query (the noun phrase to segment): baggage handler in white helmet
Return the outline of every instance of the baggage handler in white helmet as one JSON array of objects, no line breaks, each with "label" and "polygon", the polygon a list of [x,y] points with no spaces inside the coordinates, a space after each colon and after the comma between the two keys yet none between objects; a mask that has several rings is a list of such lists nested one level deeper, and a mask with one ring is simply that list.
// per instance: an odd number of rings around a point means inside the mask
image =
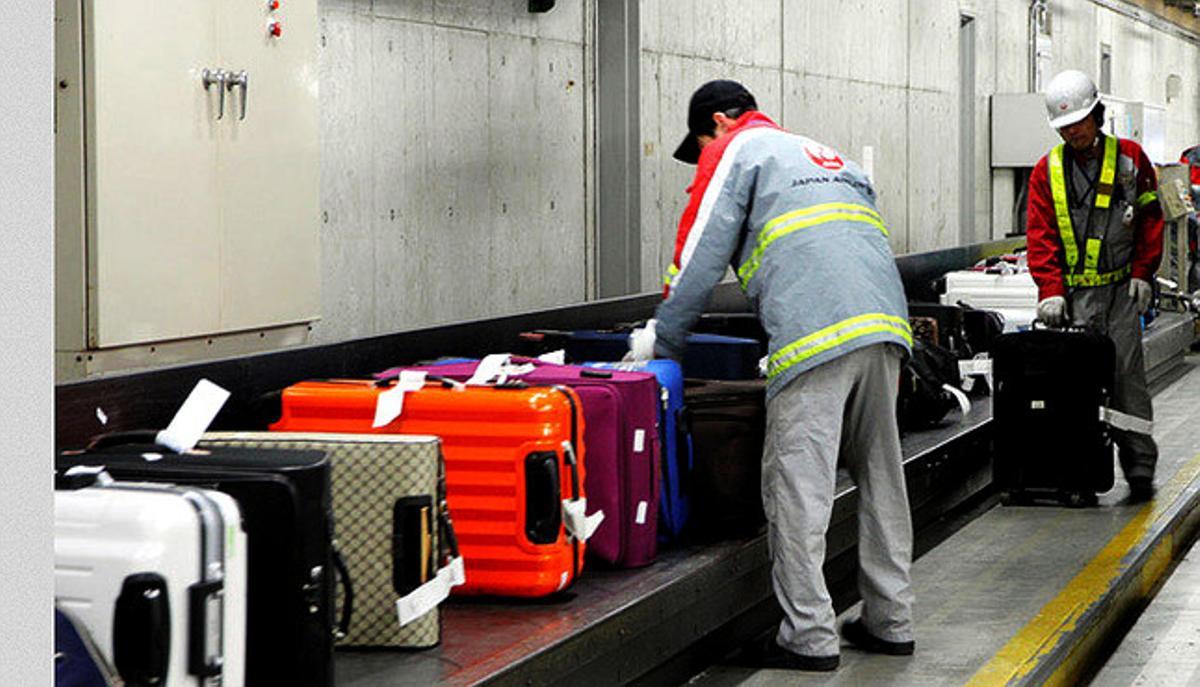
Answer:
[{"label": "baggage handler in white helmet", "polygon": [[1156,193],[1157,183],[1154,167],[1137,142],[1103,134],[1104,108],[1094,81],[1081,71],[1069,70],[1056,75],[1045,93],[1049,122],[1066,142],[1055,147],[1036,164],[1029,181],[1027,219],[1029,269],[1039,289],[1038,317],[1049,325],[1074,325],[1107,334],[1115,344],[1117,361],[1110,407],[1122,414],[1112,421],[1120,463],[1134,501],[1151,497],[1158,450],[1152,435],[1152,407],[1144,370],[1140,316],[1146,311],[1152,296],[1152,282],[1162,257],[1163,215]]},{"label": "baggage handler in white helmet", "polygon": [[859,167],[818,142],[786,131],[758,110],[754,97],[737,82],[721,80],[703,84],[690,99],[687,135],[674,157],[698,166],[678,231],[674,261],[668,271],[666,297],[647,326],[631,335],[631,359],[682,358],[686,334],[702,312],[712,290],[732,265],[769,336],[766,445],[762,459],[762,495],[767,518],[774,590],[785,616],[774,638],[759,650],[758,663],[765,667],[828,671],[838,667],[840,642],[822,568],[840,458],[859,486],[859,585],[864,603],[861,617],[842,626],[845,639],[865,650],[898,655],[913,653],[911,567],[912,531],[895,410],[900,366],[912,347],[905,295],[871,183]]}]

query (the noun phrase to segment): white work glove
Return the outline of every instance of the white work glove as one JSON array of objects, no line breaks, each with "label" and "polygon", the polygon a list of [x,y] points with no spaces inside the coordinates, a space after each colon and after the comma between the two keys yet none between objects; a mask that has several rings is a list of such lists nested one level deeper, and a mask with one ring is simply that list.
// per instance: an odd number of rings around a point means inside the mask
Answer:
[{"label": "white work glove", "polygon": [[654,359],[654,352],[656,337],[655,331],[656,327],[656,319],[649,319],[644,328],[634,328],[629,337],[630,350],[623,358],[623,362],[642,362]]},{"label": "white work glove", "polygon": [[1150,283],[1142,279],[1134,278],[1130,281],[1129,296],[1134,302],[1138,314],[1144,314],[1148,308],[1152,297],[1152,287]]},{"label": "white work glove", "polygon": [[1037,306],[1037,315],[1038,319],[1050,326],[1056,327],[1066,325],[1066,299],[1062,296],[1052,296],[1040,301]]}]

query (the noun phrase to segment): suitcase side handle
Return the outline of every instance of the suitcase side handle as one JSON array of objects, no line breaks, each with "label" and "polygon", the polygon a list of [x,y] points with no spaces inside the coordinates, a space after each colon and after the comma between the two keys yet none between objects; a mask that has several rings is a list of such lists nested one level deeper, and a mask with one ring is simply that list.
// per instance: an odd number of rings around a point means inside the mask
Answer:
[{"label": "suitcase side handle", "polygon": [[158,573],[138,573],[125,577],[114,608],[113,625],[113,655],[115,667],[123,679],[130,684],[153,685],[166,683],[171,637],[171,620],[167,581]]},{"label": "suitcase side handle", "polygon": [[552,544],[557,541],[562,524],[560,478],[558,467],[559,455],[553,451],[539,451],[528,454],[524,460],[525,502],[525,534],[532,544]]},{"label": "suitcase side handle", "polygon": [[349,634],[353,613],[354,597],[353,582],[344,558],[337,546],[333,545],[331,549],[335,571],[339,579],[343,594],[341,615],[337,626],[334,631],[335,638],[344,638]]}]

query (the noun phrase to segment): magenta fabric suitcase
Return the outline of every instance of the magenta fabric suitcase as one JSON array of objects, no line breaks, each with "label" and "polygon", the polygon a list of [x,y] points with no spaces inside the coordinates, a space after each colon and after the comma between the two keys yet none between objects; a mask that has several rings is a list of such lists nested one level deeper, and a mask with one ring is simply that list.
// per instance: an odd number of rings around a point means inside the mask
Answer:
[{"label": "magenta fabric suitcase", "polygon": [[[554,364],[526,358],[512,358],[510,366],[531,367],[527,372],[507,376],[507,383],[518,381],[531,385],[562,385],[571,387],[578,394],[583,407],[586,454],[585,488],[589,514],[602,509],[605,518],[588,541],[587,553],[599,561],[620,567],[636,567],[651,564],[657,553],[658,504],[660,484],[660,450],[657,426],[659,396],[657,379],[650,373],[592,369],[580,366]],[[467,362],[424,367],[402,368],[421,370],[465,382],[475,374],[478,362]],[[380,374],[395,374],[401,367]]]}]

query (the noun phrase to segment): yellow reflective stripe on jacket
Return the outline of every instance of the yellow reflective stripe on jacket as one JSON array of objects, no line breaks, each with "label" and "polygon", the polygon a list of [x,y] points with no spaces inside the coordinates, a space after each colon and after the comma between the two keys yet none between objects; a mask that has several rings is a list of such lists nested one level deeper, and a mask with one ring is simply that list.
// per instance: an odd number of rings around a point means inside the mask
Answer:
[{"label": "yellow reflective stripe on jacket", "polygon": [[1105,136],[1105,150],[1100,177],[1096,192],[1095,207],[1099,209],[1106,209],[1110,207],[1116,173],[1118,153],[1117,139],[1112,136]]},{"label": "yellow reflective stripe on jacket", "polygon": [[1128,265],[1118,270],[1106,273],[1076,274],[1071,274],[1065,275],[1064,280],[1067,286],[1072,287],[1095,287],[1104,286],[1118,282],[1130,276],[1132,268]]},{"label": "yellow reflective stripe on jacket", "polygon": [[768,362],[768,378],[773,378],[793,366],[854,339],[879,332],[889,332],[897,334],[911,345],[912,340],[910,324],[901,318],[881,313],[871,313],[847,319],[808,335],[784,347],[771,356]]},{"label": "yellow reflective stripe on jacket", "polygon": [[1065,250],[1067,273],[1073,272],[1078,260],[1078,248],[1073,230],[1066,190],[1066,184],[1063,163],[1064,145],[1060,144],[1051,151],[1049,158],[1049,176],[1057,223],[1061,241]]},{"label": "yellow reflective stripe on jacket", "polygon": [[1098,266],[1102,241],[1098,238],[1087,238],[1085,244],[1085,253],[1084,274],[1096,274]]},{"label": "yellow reflective stripe on jacket", "polygon": [[850,210],[862,212],[882,221],[881,216],[872,208],[859,204],[839,202],[832,202],[806,207],[777,217],[767,222],[763,229],[764,235],[780,224],[802,217],[834,210]]},{"label": "yellow reflective stripe on jacket", "polygon": [[[1064,277],[1065,284],[1070,287],[1094,287],[1114,283],[1128,276],[1130,272],[1129,265],[1117,271],[1100,274],[1097,271],[1102,244],[1102,239],[1089,237],[1085,241],[1085,258],[1083,274],[1076,274],[1079,258],[1079,250],[1072,223],[1067,195],[1063,159],[1065,146],[1061,144],[1051,150],[1048,161],[1050,182],[1057,224],[1065,254],[1066,266]],[[1108,209],[1111,204],[1118,158],[1118,145],[1116,137],[1106,136],[1104,157],[1096,191],[1095,208]],[[1139,207],[1157,198],[1153,192],[1148,192],[1140,197],[1137,203]],[[1154,196],[1149,200],[1145,200],[1148,196]]]},{"label": "yellow reflective stripe on jacket", "polygon": [[1158,200],[1158,196],[1156,191],[1147,191],[1138,197],[1136,204],[1139,209],[1149,204]]},{"label": "yellow reflective stripe on jacket", "polygon": [[854,221],[867,223],[878,229],[887,237],[888,233],[878,212],[867,206],[845,203],[828,203],[810,207],[780,216],[768,222],[760,234],[758,243],[749,259],[738,270],[738,276],[744,286],[749,281],[761,265],[762,258],[767,248],[776,240],[799,230],[835,221]]},{"label": "yellow reflective stripe on jacket", "polygon": [[668,267],[668,268],[664,276],[664,285],[670,286],[674,278],[680,271],[678,267],[673,263]]}]

